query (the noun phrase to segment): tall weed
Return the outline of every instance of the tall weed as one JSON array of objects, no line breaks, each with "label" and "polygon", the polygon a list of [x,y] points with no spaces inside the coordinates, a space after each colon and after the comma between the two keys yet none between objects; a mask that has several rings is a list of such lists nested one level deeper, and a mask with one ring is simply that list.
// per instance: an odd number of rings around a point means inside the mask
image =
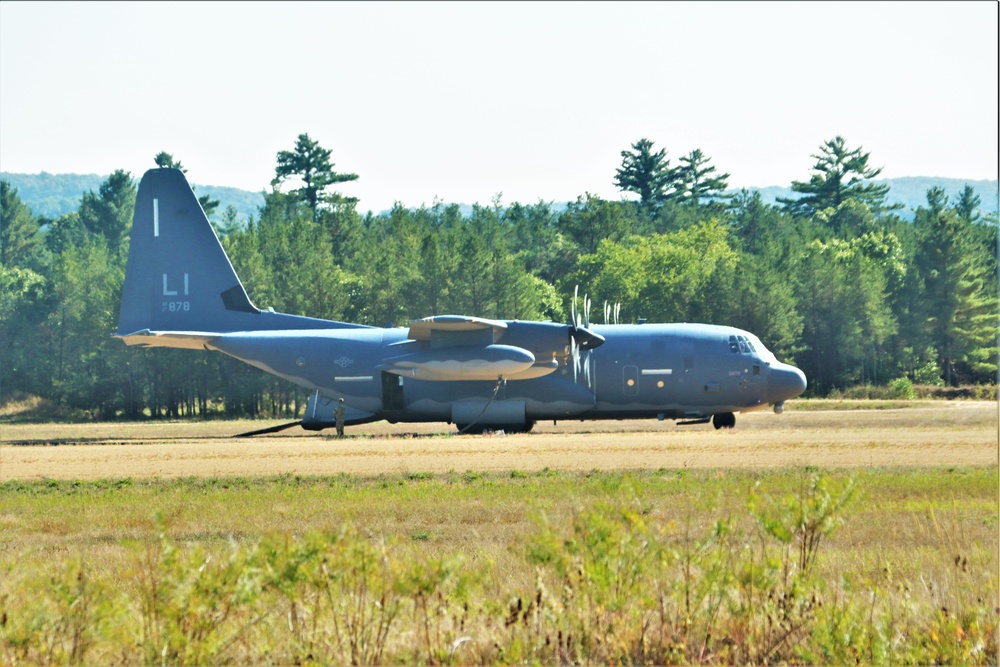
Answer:
[{"label": "tall weed", "polygon": [[693,502],[686,507],[659,506],[627,475],[612,481],[598,499],[578,500],[567,515],[540,513],[528,543],[514,545],[516,566],[531,574],[527,584],[511,584],[480,554],[437,553],[427,543],[362,535],[350,522],[328,532],[268,534],[257,541],[189,544],[175,540],[162,517],[156,518],[157,539],[135,547],[132,569],[115,579],[93,577],[81,558],[42,568],[21,563],[7,567],[0,582],[0,662],[7,664],[213,664],[226,663],[341,664],[622,663],[635,664],[918,663],[996,663],[998,629],[996,555],[964,535],[958,511],[929,505],[917,522],[924,542],[938,545],[933,567],[915,571],[885,558],[877,569],[853,562],[826,563],[828,540],[849,517],[858,490],[853,479],[807,472],[797,479],[789,493],[754,484],[740,504],[709,510]]}]

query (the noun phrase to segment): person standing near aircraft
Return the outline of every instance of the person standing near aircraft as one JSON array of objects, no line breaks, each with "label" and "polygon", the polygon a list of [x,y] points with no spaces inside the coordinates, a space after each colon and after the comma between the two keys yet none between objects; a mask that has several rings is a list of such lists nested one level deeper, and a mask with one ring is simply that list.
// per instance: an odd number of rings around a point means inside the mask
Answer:
[{"label": "person standing near aircraft", "polygon": [[337,406],[334,410],[334,418],[338,437],[344,437],[344,431],[345,411],[344,398],[339,398]]}]

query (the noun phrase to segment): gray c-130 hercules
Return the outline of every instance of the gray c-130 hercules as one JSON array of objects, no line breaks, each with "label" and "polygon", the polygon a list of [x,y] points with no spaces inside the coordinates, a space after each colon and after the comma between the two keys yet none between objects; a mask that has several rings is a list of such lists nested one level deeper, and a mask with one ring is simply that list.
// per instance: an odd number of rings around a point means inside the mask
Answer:
[{"label": "gray c-130 hercules", "polygon": [[144,174],[138,190],[117,335],[128,345],[216,350],[308,389],[312,394],[301,426],[313,430],[334,426],[333,410],[339,398],[344,398],[347,425],[383,420],[391,422],[449,422],[461,429],[527,431],[538,421],[657,418],[679,420],[681,424],[713,422],[716,428],[735,426],[735,413],[770,408],[780,413],[785,401],[803,393],[807,380],[801,370],[778,361],[752,333],[731,327],[703,324],[589,325],[575,313],[571,324],[442,315],[411,321],[408,328],[380,328],[279,313],[254,307],[181,170],[157,167]]}]

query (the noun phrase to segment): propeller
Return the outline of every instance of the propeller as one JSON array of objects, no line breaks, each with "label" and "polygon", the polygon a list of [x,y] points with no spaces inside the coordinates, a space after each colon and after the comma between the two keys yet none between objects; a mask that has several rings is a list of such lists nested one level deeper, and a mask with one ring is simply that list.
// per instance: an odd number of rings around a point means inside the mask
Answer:
[{"label": "propeller", "polygon": [[589,320],[591,305],[589,295],[584,295],[582,303],[582,312],[578,305],[579,299],[579,285],[574,288],[574,296],[571,306],[571,320],[569,332],[571,356],[573,360],[574,372],[574,381],[578,382],[582,371],[586,385],[591,387],[591,368],[589,352],[605,343],[605,338],[589,328],[590,324]]},{"label": "propeller", "polygon": [[605,301],[604,304],[604,324],[607,325],[611,324],[618,325],[619,323],[619,316],[621,307],[621,303],[615,303],[613,306]]},{"label": "propeller", "polygon": [[583,350],[590,350],[600,346],[605,342],[605,338],[590,329],[589,317],[591,305],[591,301],[588,295],[584,294],[582,315],[576,303],[579,301],[578,286],[574,290],[574,297],[571,307],[571,316],[570,331],[571,339]]}]

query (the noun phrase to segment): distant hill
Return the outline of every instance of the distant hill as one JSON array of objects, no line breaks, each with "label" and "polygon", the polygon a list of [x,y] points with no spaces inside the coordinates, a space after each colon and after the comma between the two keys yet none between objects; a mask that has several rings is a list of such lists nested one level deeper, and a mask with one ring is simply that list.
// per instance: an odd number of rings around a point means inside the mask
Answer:
[{"label": "distant hill", "polygon": [[[998,214],[998,180],[970,180],[936,177],[902,177],[891,179],[877,179],[873,183],[886,183],[890,186],[889,201],[893,203],[901,203],[905,207],[897,212],[904,219],[912,219],[914,209],[927,206],[926,194],[931,188],[940,187],[944,189],[950,201],[960,194],[966,184],[970,185],[980,198],[980,210],[985,213]],[[797,194],[790,187],[769,186],[746,188],[759,191],[765,203],[775,203],[778,198],[796,198]],[[731,194],[738,191],[731,189]]]},{"label": "distant hill", "polygon": [[[34,215],[53,219],[77,210],[84,193],[90,191],[97,192],[107,176],[95,174],[23,174],[0,171],[0,180],[6,180],[17,190],[20,197],[31,209]],[[226,187],[192,184],[198,196],[207,195],[221,203],[216,211],[219,215],[232,205],[237,211],[242,222],[252,216],[256,219],[264,202],[262,193]]]},{"label": "distant hill", "polygon": [[[0,179],[8,181],[18,192],[20,197],[32,210],[33,214],[53,219],[76,210],[84,192],[97,190],[107,177],[95,174],[25,174],[0,172]],[[998,180],[972,180],[932,177],[904,177],[874,181],[891,185],[889,200],[905,205],[899,212],[903,218],[911,219],[914,208],[926,205],[926,192],[933,187],[943,187],[950,200],[959,194],[966,184],[971,185],[981,200],[981,211],[998,215]],[[244,221],[251,217],[257,218],[264,201],[262,193],[227,187],[194,184],[197,195],[207,194],[221,203],[216,213],[221,214],[230,204],[238,211],[240,221]],[[796,196],[790,187],[768,186],[747,188],[759,191],[766,203],[774,203],[778,197],[791,198]],[[552,209],[556,211],[565,210],[567,202],[552,202]],[[467,216],[472,210],[472,205],[460,204],[461,213]]]}]

